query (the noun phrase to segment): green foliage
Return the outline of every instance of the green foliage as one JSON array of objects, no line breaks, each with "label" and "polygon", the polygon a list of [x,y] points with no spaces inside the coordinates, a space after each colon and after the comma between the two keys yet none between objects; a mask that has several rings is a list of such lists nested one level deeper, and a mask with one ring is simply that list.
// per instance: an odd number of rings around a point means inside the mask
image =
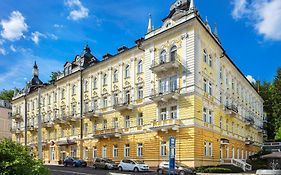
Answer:
[{"label": "green foliage", "polygon": [[196,172],[199,173],[240,173],[244,171],[241,168],[230,165],[220,165],[218,166],[204,166],[196,168]]},{"label": "green foliage", "polygon": [[277,141],[281,141],[281,127],[278,127],[280,128],[276,131],[275,140]]},{"label": "green foliage", "polygon": [[29,154],[27,147],[21,145],[16,143],[11,140],[7,139],[5,139],[0,141],[0,175],[19,175],[17,174],[24,175],[49,175],[49,170],[43,165],[42,161],[36,160],[31,156]]},{"label": "green foliage", "polygon": [[[10,102],[11,102],[14,94],[14,90],[5,90],[5,89],[1,91],[0,94],[0,99],[2,100],[6,100]],[[18,89],[15,90],[18,91]]]},{"label": "green foliage", "polygon": [[56,72],[52,72],[50,77],[51,79],[49,81],[50,83],[55,82],[57,78],[59,75],[60,74],[62,73],[59,71]]},{"label": "green foliage", "polygon": [[273,116],[275,119],[275,129],[278,130],[281,126],[281,69],[280,67],[277,71],[277,74],[274,80],[273,85],[273,98],[272,96],[273,102]]}]

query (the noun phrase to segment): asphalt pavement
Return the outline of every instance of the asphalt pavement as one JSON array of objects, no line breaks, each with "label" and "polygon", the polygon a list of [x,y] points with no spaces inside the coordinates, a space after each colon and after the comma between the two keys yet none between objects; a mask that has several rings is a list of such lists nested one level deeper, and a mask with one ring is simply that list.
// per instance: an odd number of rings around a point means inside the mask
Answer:
[{"label": "asphalt pavement", "polygon": [[154,172],[140,172],[136,173],[132,172],[123,172],[116,170],[110,170],[94,169],[90,167],[80,168],[76,167],[72,167],[54,166],[47,166],[50,170],[51,171],[51,175],[155,175],[158,173]]}]

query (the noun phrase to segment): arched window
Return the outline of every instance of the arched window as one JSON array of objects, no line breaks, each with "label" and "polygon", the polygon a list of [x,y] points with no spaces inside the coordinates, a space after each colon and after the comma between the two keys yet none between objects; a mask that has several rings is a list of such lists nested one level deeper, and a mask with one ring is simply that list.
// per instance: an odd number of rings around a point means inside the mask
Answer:
[{"label": "arched window", "polygon": [[174,46],[171,48],[170,55],[170,61],[173,62],[176,60],[177,54],[177,48],[178,47]]},{"label": "arched window", "polygon": [[160,64],[167,62],[166,61],[166,55],[167,55],[165,50],[163,50],[160,54]]},{"label": "arched window", "polygon": [[118,70],[115,70],[113,76],[113,78],[114,82],[118,82]]},{"label": "arched window", "polygon": [[130,74],[130,66],[128,64],[125,69],[125,78],[129,78]]},{"label": "arched window", "polygon": [[141,59],[138,63],[137,71],[138,73],[142,73],[143,71],[143,64]]},{"label": "arched window", "polygon": [[103,79],[103,84],[104,86],[107,85],[107,74],[104,74]]}]

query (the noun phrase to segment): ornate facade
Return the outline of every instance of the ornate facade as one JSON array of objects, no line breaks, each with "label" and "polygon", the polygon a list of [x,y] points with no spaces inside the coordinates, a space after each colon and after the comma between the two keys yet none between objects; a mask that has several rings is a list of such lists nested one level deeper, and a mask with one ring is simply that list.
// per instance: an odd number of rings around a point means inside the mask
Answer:
[{"label": "ornate facade", "polygon": [[[91,162],[93,157],[97,156],[110,158],[116,161],[127,158],[141,159],[152,166],[156,166],[159,162],[168,158],[168,140],[170,136],[176,136],[176,160],[191,166],[214,165],[226,162],[232,159],[243,160],[260,150],[260,146],[263,142],[263,101],[252,85],[235,65],[225,52],[219,40],[216,30],[212,30],[208,23],[202,20],[194,5],[193,0],[179,0],[171,6],[169,15],[163,19],[163,25],[157,29],[153,29],[150,17],[148,31],[143,38],[137,40],[133,48],[121,47],[116,55],[106,54],[101,62],[91,54],[91,49],[87,45],[82,54],[76,56],[74,60],[65,64],[63,73],[54,81],[50,84],[43,84],[38,77],[38,67],[34,66],[34,77],[38,81],[31,81],[23,91],[15,96],[12,103],[13,107],[12,127],[13,139],[20,143],[29,145],[37,155],[38,132],[42,132],[43,159],[46,163],[57,163],[66,156],[72,156],[79,157]],[[43,122],[38,123],[39,116]],[[40,96],[40,107],[38,102]]]}]

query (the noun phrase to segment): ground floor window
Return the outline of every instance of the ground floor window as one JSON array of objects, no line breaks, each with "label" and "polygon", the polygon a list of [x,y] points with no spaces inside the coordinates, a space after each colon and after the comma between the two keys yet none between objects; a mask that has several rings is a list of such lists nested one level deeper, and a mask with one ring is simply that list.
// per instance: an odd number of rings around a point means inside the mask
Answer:
[{"label": "ground floor window", "polygon": [[72,146],[71,149],[71,157],[78,157],[76,156],[77,154],[77,150],[76,146]]},{"label": "ground floor window", "polygon": [[53,161],[55,160],[55,147],[51,147],[50,150],[50,160]]},{"label": "ground floor window", "polygon": [[104,146],[102,148],[102,158],[106,158],[107,156],[107,148],[108,147]]},{"label": "ground floor window", "polygon": [[[213,153],[213,146],[211,142],[205,141],[204,144],[204,156],[207,157],[212,157]],[[221,157],[222,159],[222,154]]]},{"label": "ground floor window", "polygon": [[130,145],[129,144],[125,144],[124,147],[124,157],[129,157],[130,155]]},{"label": "ground floor window", "polygon": [[117,145],[113,145],[113,158],[117,158],[118,156],[118,146]]},{"label": "ground floor window", "polygon": [[96,158],[97,156],[97,147],[93,147],[93,158]]},{"label": "ground floor window", "polygon": [[138,157],[142,157],[143,155],[143,144],[142,143],[138,143],[137,146],[137,155]]},{"label": "ground floor window", "polygon": [[161,141],[160,144],[160,156],[166,156],[167,155],[166,146],[166,141]]},{"label": "ground floor window", "polygon": [[84,160],[88,160],[88,148],[86,146],[83,150],[83,158]]}]

